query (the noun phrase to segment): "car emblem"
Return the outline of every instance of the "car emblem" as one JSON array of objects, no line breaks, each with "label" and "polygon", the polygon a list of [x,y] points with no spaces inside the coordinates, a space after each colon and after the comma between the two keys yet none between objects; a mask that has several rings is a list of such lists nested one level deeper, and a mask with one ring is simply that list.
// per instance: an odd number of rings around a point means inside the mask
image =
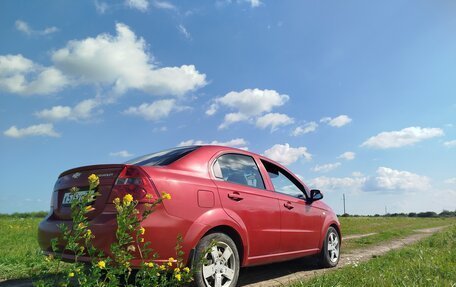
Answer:
[{"label": "car emblem", "polygon": [[81,173],[79,172],[77,172],[73,174],[72,177],[72,178],[76,179],[80,177],[81,175]]}]

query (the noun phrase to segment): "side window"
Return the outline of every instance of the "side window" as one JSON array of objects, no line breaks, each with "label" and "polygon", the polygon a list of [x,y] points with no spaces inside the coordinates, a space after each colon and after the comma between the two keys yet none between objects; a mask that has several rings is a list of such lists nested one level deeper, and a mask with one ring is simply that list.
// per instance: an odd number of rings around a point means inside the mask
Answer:
[{"label": "side window", "polygon": [[260,173],[256,164],[253,158],[249,156],[237,154],[227,154],[220,156],[214,164],[213,168],[215,177],[219,178],[225,181],[236,183],[262,189],[265,189],[264,183]]},{"label": "side window", "polygon": [[287,172],[281,168],[271,163],[261,160],[264,165],[273,184],[275,191],[281,193],[289,195],[298,198],[305,199],[305,190],[303,186],[292,176]]}]

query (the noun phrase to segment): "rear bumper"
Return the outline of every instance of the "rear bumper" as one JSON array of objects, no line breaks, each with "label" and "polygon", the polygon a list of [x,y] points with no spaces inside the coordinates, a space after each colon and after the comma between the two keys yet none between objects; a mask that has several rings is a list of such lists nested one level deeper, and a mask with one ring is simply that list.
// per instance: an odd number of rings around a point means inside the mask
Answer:
[{"label": "rear bumper", "polygon": [[[191,255],[191,251],[200,239],[195,236],[187,236],[189,230],[193,223],[191,221],[169,215],[163,208],[158,207],[142,224],[145,229],[144,238],[146,242],[151,242],[149,248],[153,249],[153,253],[159,254],[153,261],[157,263],[167,262],[170,257],[177,258],[175,248],[178,234],[182,236],[185,240],[181,243],[184,254],[184,263],[186,264]],[[108,256],[111,256],[110,247],[112,243],[116,241],[116,231],[117,227],[115,211],[105,210],[94,218],[89,221],[89,227],[95,237],[92,242],[94,246]],[[71,228],[71,221],[54,219],[52,216],[48,216],[39,224],[38,233],[38,242],[41,249],[46,254],[54,254],[52,250],[51,241],[54,238],[58,238],[62,235],[58,226],[63,223]],[[73,262],[75,258],[72,254],[59,254],[62,260]],[[132,267],[140,267],[142,260],[139,258],[131,261]],[[77,259],[82,262],[90,262],[91,258],[87,256],[82,256]],[[197,229],[202,229],[205,227],[201,226]],[[63,247],[63,242],[58,243]]]}]

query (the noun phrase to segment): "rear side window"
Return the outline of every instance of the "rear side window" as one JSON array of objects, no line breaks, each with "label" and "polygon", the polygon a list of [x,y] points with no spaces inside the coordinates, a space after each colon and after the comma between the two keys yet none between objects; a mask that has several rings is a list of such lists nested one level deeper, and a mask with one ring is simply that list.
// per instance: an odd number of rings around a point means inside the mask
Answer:
[{"label": "rear side window", "polygon": [[253,158],[249,156],[237,154],[227,154],[220,156],[214,164],[213,168],[215,177],[216,177],[225,181],[253,187],[263,189],[265,189],[264,183],[260,173],[256,164]]},{"label": "rear side window", "polygon": [[129,164],[141,166],[163,166],[168,165],[174,162],[188,154],[200,147],[198,146],[194,146],[190,147],[182,147],[170,149],[150,154],[138,157],[128,161],[124,164]]}]

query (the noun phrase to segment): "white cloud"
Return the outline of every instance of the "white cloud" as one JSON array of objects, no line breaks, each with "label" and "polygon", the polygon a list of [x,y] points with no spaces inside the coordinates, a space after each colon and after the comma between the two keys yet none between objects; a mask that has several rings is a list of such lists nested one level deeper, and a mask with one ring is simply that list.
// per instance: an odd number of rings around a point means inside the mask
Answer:
[{"label": "white cloud", "polygon": [[326,117],[325,117],[320,120],[320,122],[326,123],[331,126],[333,127],[337,127],[338,128],[343,126],[351,122],[353,120],[346,115],[341,115],[334,118]]},{"label": "white cloud", "polygon": [[341,177],[343,178],[331,177],[321,176],[310,180],[309,184],[313,187],[327,191],[334,191],[338,190],[351,191],[356,191],[360,190],[366,181],[366,177]]},{"label": "white cloud", "polygon": [[292,131],[292,135],[294,136],[298,136],[312,132],[313,132],[317,129],[318,125],[316,122],[313,121],[297,127]]},{"label": "white cloud", "polygon": [[53,67],[43,67],[34,63],[30,60],[19,54],[17,55],[0,55],[0,91],[3,91],[22,95],[43,94],[51,94],[59,91],[70,82],[67,79],[60,71]]},{"label": "white cloud", "polygon": [[51,121],[55,121],[67,119],[72,120],[85,120],[89,119],[95,115],[99,114],[103,111],[100,110],[96,111],[93,110],[100,105],[100,102],[94,99],[88,99],[80,102],[73,107],[65,106],[55,106],[49,109],[44,109],[34,114],[40,118],[46,119]]},{"label": "white cloud", "polygon": [[17,30],[24,33],[28,35],[48,35],[56,32],[60,30],[56,27],[52,26],[53,27],[48,27],[42,30],[36,30],[32,29],[28,23],[24,21],[20,20],[18,20],[15,22],[15,26]]},{"label": "white cloud", "polygon": [[[246,89],[238,93],[234,91],[228,93],[222,97],[216,98],[214,102],[206,112],[206,114],[211,115],[215,114],[215,113],[220,106],[224,106],[235,111],[236,112],[226,114],[224,122],[218,128],[224,128],[235,122],[253,120],[265,113],[271,112],[273,108],[281,106],[287,102],[290,96],[280,94],[274,90]],[[266,119],[263,119],[264,123],[266,123]]]},{"label": "white cloud", "polygon": [[276,113],[269,113],[257,118],[256,122],[256,126],[263,129],[270,127],[271,128],[271,132],[276,130],[280,126],[285,126],[294,123],[294,119],[293,119],[288,116],[284,114]]},{"label": "white cloud", "polygon": [[456,177],[451,177],[453,178],[448,178],[443,181],[444,183],[448,184],[452,184],[456,185]]},{"label": "white cloud", "polygon": [[363,177],[364,176],[363,173],[362,173],[358,171],[354,171],[353,173],[352,171],[352,176],[355,177]]},{"label": "white cloud", "polygon": [[377,175],[374,179],[370,179],[366,184],[365,189],[368,190],[376,190],[380,191],[385,190],[408,191],[425,191],[431,189],[430,180],[427,176],[422,176],[406,171],[395,170],[390,168],[384,167],[379,167],[377,170]]},{"label": "white cloud", "polygon": [[222,124],[220,124],[218,128],[221,129],[227,128],[230,125],[237,122],[249,120],[248,116],[245,115],[241,113],[229,113],[224,116],[224,120]]},{"label": "white cloud", "polygon": [[313,187],[325,189],[329,191],[333,191],[340,190],[352,192],[372,191],[383,192],[388,191],[417,192],[426,191],[431,188],[430,181],[428,177],[415,174],[408,171],[402,171],[384,167],[377,167],[376,176],[363,176],[363,174],[359,172],[354,172],[352,177],[344,177],[340,178],[334,177],[318,177],[311,180],[310,183]]},{"label": "white cloud", "polygon": [[452,140],[450,141],[446,141],[442,144],[445,146],[450,148],[451,147],[456,147],[456,140]]},{"label": "white cloud", "polygon": [[176,6],[171,3],[167,1],[159,1],[157,0],[153,2],[153,4],[156,8],[160,9],[171,10],[176,10]]},{"label": "white cloud", "polygon": [[52,58],[56,67],[65,73],[74,77],[81,82],[107,86],[112,86],[116,93],[121,94],[130,89],[135,89],[156,95],[169,95],[180,96],[206,85],[205,74],[199,73],[193,65],[183,65],[179,67],[156,67],[153,62],[153,57],[146,50],[146,44],[143,38],[137,38],[134,32],[126,25],[119,22],[116,26],[117,35],[101,34],[96,37],[70,41],[65,47],[54,52]]},{"label": "white cloud", "polygon": [[159,100],[149,104],[144,103],[137,107],[131,107],[124,111],[125,114],[130,115],[140,116],[148,120],[156,121],[166,117],[173,111],[179,111],[183,109],[183,108],[176,105],[176,101],[173,99],[168,99],[164,100]]},{"label": "white cloud", "polygon": [[263,4],[261,1],[262,0],[245,0],[250,3],[251,7],[254,8],[258,7]]},{"label": "white cloud", "polygon": [[345,152],[341,154],[338,158],[344,159],[347,160],[352,160],[354,159],[356,154],[353,152]]},{"label": "white cloud", "polygon": [[215,114],[218,108],[218,105],[214,103],[210,105],[209,109],[207,109],[205,113],[207,114],[205,115],[211,116]]},{"label": "white cloud", "polygon": [[98,13],[103,14],[108,10],[109,6],[106,2],[95,0],[94,2],[96,10]]},{"label": "white cloud", "polygon": [[331,163],[319,165],[317,165],[311,169],[315,172],[328,172],[335,169],[341,165],[340,161],[335,163]]},{"label": "white cloud", "polygon": [[306,147],[301,147],[293,148],[287,143],[284,144],[276,144],[269,149],[264,152],[265,156],[270,158],[282,164],[287,165],[295,162],[301,158],[308,160],[312,160],[312,155],[308,152]]},{"label": "white cloud", "polygon": [[55,131],[53,125],[51,124],[37,124],[39,125],[34,125],[24,128],[19,128],[19,129],[15,126],[10,127],[10,128],[5,131],[4,130],[4,135],[10,137],[16,138],[20,138],[28,136],[43,136],[58,137],[61,135]]},{"label": "white cloud", "polygon": [[143,12],[147,11],[149,4],[150,3],[146,0],[125,0],[125,5],[133,9],[136,9],[142,12]]},{"label": "white cloud", "polygon": [[456,185],[456,177],[452,177],[454,178],[449,178],[444,181],[444,183],[449,184]]},{"label": "white cloud", "polygon": [[186,141],[181,142],[178,146],[202,145],[216,145],[234,147],[247,150],[247,146],[246,148],[247,142],[242,138],[237,138],[228,141],[222,142],[215,140],[210,142],[206,142],[201,140],[195,140],[191,139]]},{"label": "white cloud", "polygon": [[396,148],[408,145],[411,145],[420,141],[444,135],[443,129],[437,128],[430,128],[412,127],[408,127],[403,129],[399,131],[383,132],[380,133],[375,136],[371,137],[361,144],[361,146],[374,148],[381,149]]},{"label": "white cloud", "polygon": [[108,155],[115,157],[125,157],[123,158],[131,157],[134,155],[132,154],[126,150],[122,150],[117,152],[112,152]]},{"label": "white cloud", "polygon": [[185,38],[190,39],[191,39],[191,35],[186,28],[186,27],[181,24],[177,26],[178,31],[183,35],[184,35]]},{"label": "white cloud", "polygon": [[236,110],[244,115],[249,116],[253,116],[261,114],[265,112],[269,112],[275,107],[281,106],[287,102],[290,96],[280,94],[274,90],[270,90],[250,89],[246,89],[238,93],[234,91],[228,93],[224,96],[216,99],[215,101],[220,104]]},{"label": "white cloud", "polygon": [[149,7],[149,1],[145,0],[125,0],[125,5],[133,9],[136,9],[142,12],[146,12]]}]

